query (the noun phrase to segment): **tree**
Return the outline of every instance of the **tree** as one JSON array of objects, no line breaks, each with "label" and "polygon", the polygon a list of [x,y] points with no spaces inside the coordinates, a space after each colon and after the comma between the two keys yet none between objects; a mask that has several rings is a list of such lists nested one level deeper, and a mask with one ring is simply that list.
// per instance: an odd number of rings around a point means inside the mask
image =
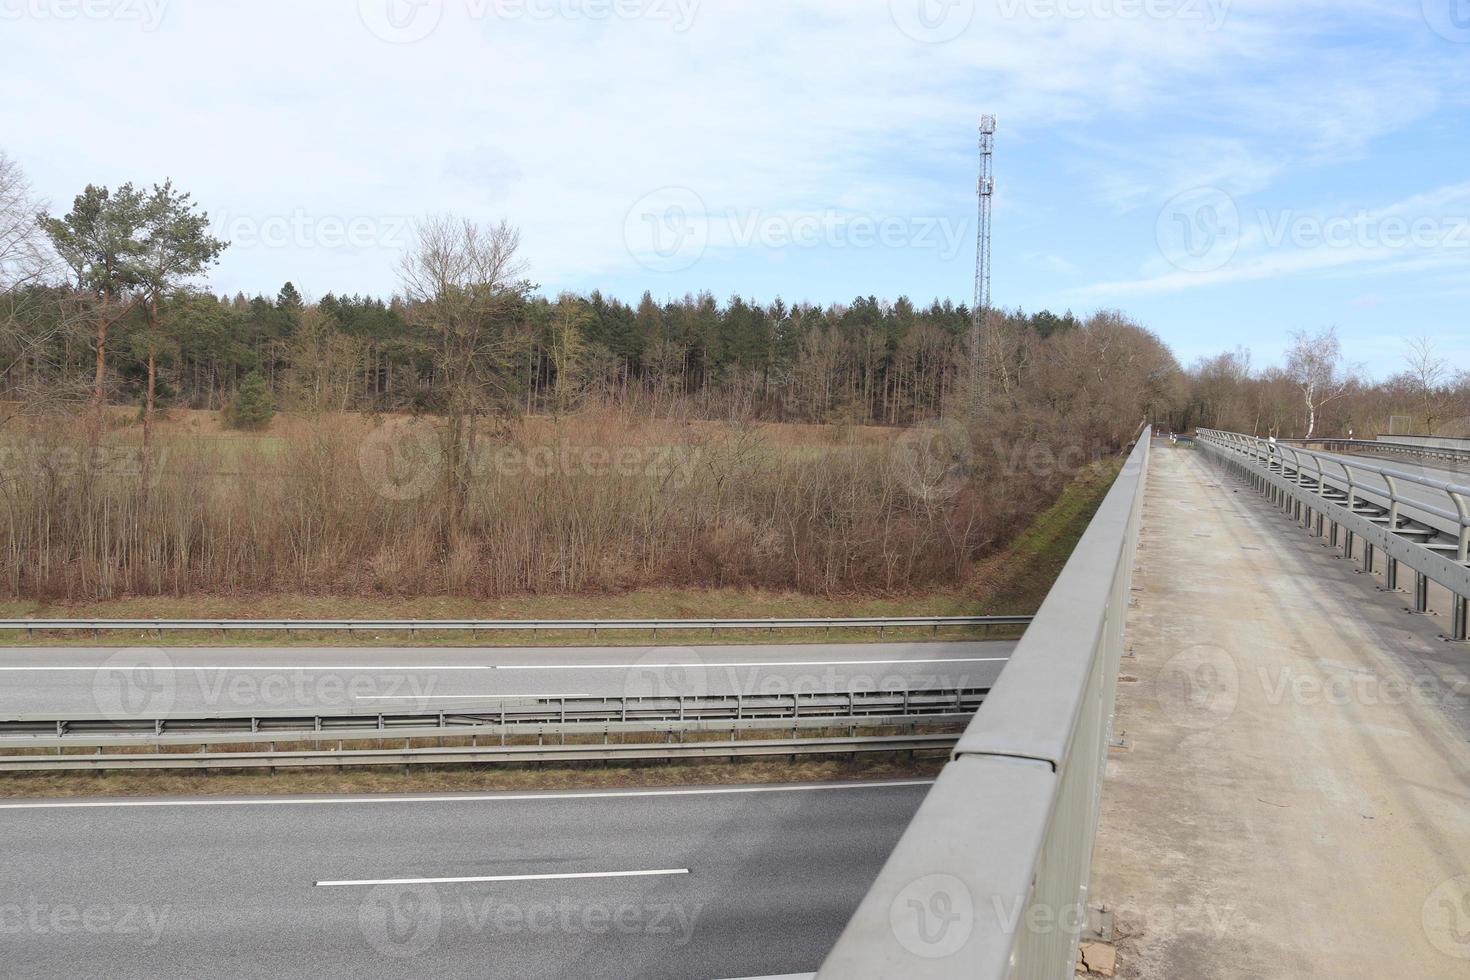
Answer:
[{"label": "tree", "polygon": [[550,356],[555,374],[554,387],[554,405],[556,414],[565,414],[582,381],[586,347],[584,331],[590,316],[581,300],[570,295],[563,295],[559,300],[552,324]]},{"label": "tree", "polygon": [[320,306],[310,306],[301,311],[297,328],[290,339],[288,349],[289,358],[288,387],[295,403],[311,417],[318,417],[325,411],[345,411],[363,359],[363,345],[359,340],[343,333],[334,318]]},{"label": "tree", "polygon": [[76,287],[87,298],[96,332],[94,385],[92,398],[100,430],[105,384],[105,357],[108,329],[135,306],[139,298],[131,293],[138,282],[137,265],[143,247],[138,235],[143,221],[144,194],[126,182],[115,192],[90,184],[75,198],[71,210],[59,219],[42,213],[37,219],[58,255],[74,275]]},{"label": "tree", "polygon": [[11,292],[42,281],[49,264],[44,247],[44,236],[37,220],[37,205],[33,202],[30,184],[18,165],[0,151],[0,291]]},{"label": "tree", "polygon": [[273,417],[275,408],[273,395],[263,377],[257,372],[252,372],[242,380],[235,398],[226,411],[226,422],[233,428],[249,430],[262,430],[268,427]]},{"label": "tree", "polygon": [[414,242],[400,262],[400,276],[410,322],[425,329],[433,339],[435,368],[447,426],[444,443],[449,495],[449,527],[456,526],[468,491],[476,418],[490,406],[492,396],[506,386],[515,345],[516,316],[533,286],[520,277],[526,267],[519,258],[520,232],[505,221],[488,226],[446,215],[431,215],[414,225]]},{"label": "tree", "polygon": [[1424,422],[1427,434],[1432,435],[1445,410],[1449,397],[1448,385],[1449,369],[1445,360],[1439,357],[1432,341],[1426,335],[1407,341],[1407,351],[1404,356],[1409,368],[1404,377],[1418,404],[1420,416]]},{"label": "tree", "polygon": [[0,377],[9,382],[12,370],[44,349],[58,333],[61,325],[58,318],[44,316],[38,308],[46,291],[42,287],[53,264],[45,246],[45,236],[37,221],[38,204],[33,199],[30,185],[19,165],[0,152]]},{"label": "tree", "polygon": [[1299,391],[1307,411],[1307,425],[1305,438],[1310,439],[1314,434],[1319,415],[1324,406],[1346,394],[1353,386],[1355,379],[1351,370],[1343,370],[1341,347],[1334,327],[1329,327],[1315,335],[1308,335],[1304,330],[1293,333],[1288,355],[1286,372]]},{"label": "tree", "polygon": [[161,185],[156,185],[141,205],[139,228],[141,233],[134,275],[146,314],[148,327],[147,370],[143,434],[143,462],[145,473],[149,463],[156,382],[158,340],[160,329],[160,302],[215,263],[227,244],[209,234],[207,214],[196,210],[189,194],[176,191],[169,180]]}]

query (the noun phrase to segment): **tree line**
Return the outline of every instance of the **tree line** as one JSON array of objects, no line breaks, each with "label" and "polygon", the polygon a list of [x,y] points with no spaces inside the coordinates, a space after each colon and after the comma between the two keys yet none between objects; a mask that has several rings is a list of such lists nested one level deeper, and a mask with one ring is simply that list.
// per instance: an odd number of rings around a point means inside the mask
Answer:
[{"label": "tree line", "polygon": [[1405,338],[1398,370],[1379,382],[1367,379],[1363,364],[1348,361],[1333,327],[1314,333],[1299,331],[1291,335],[1285,364],[1254,368],[1250,350],[1241,347],[1196,361],[1185,374],[1178,404],[1169,417],[1171,426],[1180,432],[1201,426],[1275,437],[1353,436],[1371,439],[1378,433],[1470,436],[1470,371],[1456,369],[1428,337]]},{"label": "tree line", "polygon": [[216,295],[202,279],[228,244],[212,236],[204,211],[167,181],[152,188],[87,186],[63,213],[37,206],[18,167],[0,154],[0,397],[18,412],[42,413],[110,404],[137,405],[146,445],[156,407],[222,409],[241,424],[260,425],[274,404],[309,413],[340,411],[423,413],[448,419],[452,441],[469,443],[479,419],[510,414],[563,414],[587,403],[617,403],[664,415],[905,426],[965,410],[988,427],[1048,443],[1117,444],[1144,415],[1183,431],[1200,424],[1282,436],[1411,427],[1422,432],[1464,428],[1470,384],[1423,339],[1408,342],[1403,369],[1380,383],[1346,360],[1334,330],[1293,334],[1285,365],[1256,369],[1244,348],[1203,359],[1184,370],[1156,336],[1114,311],[1086,316],[993,310],[983,328],[981,356],[971,360],[972,311],[963,304],[863,297],[828,306],[702,294],[627,303],[602,294],[543,296],[527,277],[515,227],[434,216],[418,223],[392,296],[305,296],[289,281],[272,296]]},{"label": "tree line", "polygon": [[[471,394],[479,412],[562,413],[591,398],[719,417],[898,425],[938,417],[966,382],[972,310],[962,304],[865,297],[827,307],[702,294],[627,303],[602,294],[543,296],[525,277],[514,228],[441,219],[423,221],[393,296],[327,295],[311,301],[288,281],[273,296],[215,295],[200,279],[228,244],[210,235],[206,215],[168,183],[150,189],[87,186],[65,213],[38,215],[17,167],[0,157],[0,204],[8,253],[1,253],[0,398],[41,411],[68,405],[136,404],[147,421],[154,405],[225,410],[250,378],[258,378],[278,404],[306,411],[342,410],[455,414]],[[1042,342],[1087,326],[1072,314],[996,314]],[[466,306],[453,327],[434,317],[455,301]],[[425,269],[426,260],[455,267]]]}]

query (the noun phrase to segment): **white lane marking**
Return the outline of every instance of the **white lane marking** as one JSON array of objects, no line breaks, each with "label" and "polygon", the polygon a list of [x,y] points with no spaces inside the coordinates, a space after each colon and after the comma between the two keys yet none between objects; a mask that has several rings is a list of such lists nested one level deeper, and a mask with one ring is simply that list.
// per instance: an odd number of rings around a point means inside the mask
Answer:
[{"label": "white lane marking", "polygon": [[90,800],[0,803],[0,810],[235,806],[344,805],[376,804],[496,802],[688,796],[899,788],[933,785],[933,779],[829,784],[689,788],[669,790],[614,790],[590,792],[553,792],[510,794],[441,795],[413,797],[350,797],[152,800]]},{"label": "white lane marking", "polygon": [[349,880],[335,881],[318,881],[314,883],[316,887],[341,887],[395,885],[454,884],[467,883],[616,878],[683,875],[691,873],[688,868],[678,869],[665,869],[600,872],[528,874],[491,876]]},{"label": "white lane marking", "polygon": [[[970,658],[946,658],[822,661],[717,662],[600,664],[596,663],[571,664],[413,665],[306,665],[287,663],[276,665],[228,665],[156,666],[151,669],[161,672],[212,671],[358,671],[362,672],[383,671],[423,672],[434,671],[537,670],[567,670],[574,669],[599,670],[644,668],[657,669],[688,667],[724,668],[747,667],[793,667],[915,664],[1007,662],[1009,657],[974,657]],[[0,666],[0,672],[30,672],[97,671],[109,665],[46,665]]]},{"label": "white lane marking", "polygon": [[[287,663],[273,666],[249,665],[156,666],[151,668],[158,672],[215,671],[238,671],[242,672],[261,671],[359,671],[363,672],[382,671],[479,671],[496,669],[495,665],[302,665]],[[0,671],[11,672],[40,672],[85,671],[95,672],[101,669],[115,669],[107,663],[91,666],[68,665],[64,666],[0,666]]]},{"label": "white lane marking", "polygon": [[517,693],[495,692],[484,692],[452,695],[397,695],[367,696],[353,695],[354,700],[374,701],[389,700],[423,701],[438,700],[491,699],[502,699],[557,700],[579,698],[596,698],[601,697],[611,701],[620,699],[618,695],[563,694]]},{"label": "white lane marking", "polygon": [[957,663],[1007,662],[1009,657],[962,658],[898,659],[880,660],[738,662],[718,663],[698,662],[676,663],[584,664],[553,664],[497,665],[497,670],[624,669],[640,668],[657,669],[690,667],[721,668],[750,667],[794,667]]}]

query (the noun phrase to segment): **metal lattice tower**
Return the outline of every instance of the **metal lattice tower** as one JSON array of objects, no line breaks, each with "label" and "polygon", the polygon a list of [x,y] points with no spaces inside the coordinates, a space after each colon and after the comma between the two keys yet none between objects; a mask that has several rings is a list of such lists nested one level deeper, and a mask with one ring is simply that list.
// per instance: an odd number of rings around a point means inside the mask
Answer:
[{"label": "metal lattice tower", "polygon": [[977,184],[978,204],[978,224],[974,303],[972,310],[971,349],[971,394],[973,402],[977,402],[980,389],[983,333],[991,304],[991,219],[994,184],[992,163],[996,116],[987,114],[981,117],[979,127],[980,172]]}]

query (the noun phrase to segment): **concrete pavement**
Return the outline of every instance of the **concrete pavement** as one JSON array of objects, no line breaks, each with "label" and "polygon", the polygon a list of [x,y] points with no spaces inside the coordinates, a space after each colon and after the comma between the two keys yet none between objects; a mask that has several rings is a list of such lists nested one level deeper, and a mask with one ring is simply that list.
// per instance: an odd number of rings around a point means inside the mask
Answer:
[{"label": "concrete pavement", "polygon": [[1470,647],[1438,640],[1440,623],[1405,611],[1405,597],[1385,593],[1255,494],[1188,450],[1160,447],[1152,462],[1127,638],[1137,660],[1124,660],[1115,726],[1129,746],[1110,755],[1089,901],[1113,907],[1120,936],[1119,975],[1132,978],[1465,978],[1470,967]]}]

